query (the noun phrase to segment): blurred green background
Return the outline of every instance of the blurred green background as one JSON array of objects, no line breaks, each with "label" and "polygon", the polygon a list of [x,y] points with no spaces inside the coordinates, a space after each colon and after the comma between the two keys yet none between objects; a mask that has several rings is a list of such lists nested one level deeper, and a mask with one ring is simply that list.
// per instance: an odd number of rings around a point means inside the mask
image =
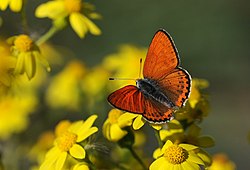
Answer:
[{"label": "blurred green background", "polygon": [[[182,66],[189,71],[192,77],[203,78],[207,79],[211,83],[208,92],[210,94],[211,108],[210,114],[202,124],[203,134],[207,134],[213,136],[216,142],[216,146],[208,150],[211,154],[219,152],[225,152],[236,164],[238,169],[248,169],[250,165],[249,161],[250,155],[250,145],[247,137],[250,131],[250,102],[249,98],[250,94],[250,27],[250,1],[244,0],[216,0],[204,1],[192,0],[186,1],[146,0],[128,1],[114,0],[107,1],[99,0],[89,1],[96,6],[97,10],[103,17],[103,19],[95,22],[103,31],[102,36],[93,36],[88,34],[86,38],[82,40],[78,38],[76,34],[69,27],[55,35],[51,40],[54,44],[67,47],[73,51],[75,55],[84,60],[88,66],[93,66],[101,62],[105,55],[116,52],[118,47],[122,44],[131,43],[143,47],[148,47],[152,37],[159,28],[164,28],[170,33],[174,40],[181,57]],[[28,13],[30,27],[34,30],[36,34],[42,34],[49,28],[50,24],[48,19],[38,19],[34,17],[34,11],[36,6],[47,1],[35,0],[29,0]],[[18,27],[19,16],[10,12],[0,12],[4,19],[8,16],[9,20],[4,20],[4,25],[0,28],[1,34],[13,36],[13,30],[17,30],[21,31]]]}]

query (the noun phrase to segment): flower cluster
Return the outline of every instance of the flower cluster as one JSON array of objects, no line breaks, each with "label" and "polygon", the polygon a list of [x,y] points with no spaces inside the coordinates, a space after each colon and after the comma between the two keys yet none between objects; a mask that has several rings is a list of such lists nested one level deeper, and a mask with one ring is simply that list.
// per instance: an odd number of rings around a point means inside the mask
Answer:
[{"label": "flower cluster", "polygon": [[[212,136],[203,135],[201,125],[210,112],[209,96],[205,93],[209,84],[207,80],[192,78],[192,87],[190,96],[185,105],[174,112],[173,119],[163,124],[156,124],[145,120],[142,115],[122,111],[118,109],[111,109],[107,102],[107,97],[113,90],[129,84],[134,86],[137,78],[142,78],[142,69],[147,50],[148,49],[129,44],[120,45],[116,52],[104,56],[102,61],[92,66],[75,51],[66,47],[55,45],[56,38],[51,42],[47,42],[58,33],[68,28],[74,30],[76,37],[80,42],[89,33],[95,36],[101,35],[102,31],[93,21],[103,17],[97,12],[95,6],[82,0],[49,0],[33,7],[32,13],[35,19],[30,21],[31,16],[26,13],[31,2],[25,0],[0,0],[0,9],[3,13],[8,10],[8,15],[0,15],[0,28],[4,27],[9,18],[5,18],[12,14],[18,15],[21,20],[15,23],[18,27],[15,33],[0,35],[0,169],[64,170],[66,169],[77,170],[115,169],[128,170],[126,169],[150,170],[176,169],[181,170],[191,169],[195,170],[206,169],[211,170],[218,169],[235,170],[237,165],[224,154],[210,155],[205,149],[216,145]],[[110,78],[125,78],[127,81],[108,81]],[[43,28],[43,30],[34,30],[33,25]],[[47,26],[42,23],[52,24],[46,32]],[[88,43],[88,38],[81,42]],[[75,35],[69,30],[69,35]],[[10,19],[12,25],[14,20]]]},{"label": "flower cluster", "polygon": [[[90,117],[85,121],[77,121],[72,123],[68,121],[62,121],[58,124],[55,132],[56,138],[54,144],[54,145],[46,154],[44,162],[40,165],[40,170],[55,169],[62,169],[64,165],[65,167],[73,165],[75,169],[80,169],[87,166],[87,163],[83,162],[86,157],[86,148],[88,148],[87,144],[85,141],[87,138],[98,131],[98,127],[92,127],[92,126],[94,122],[97,117],[96,115],[93,115]],[[74,162],[69,160],[72,157],[76,159],[83,160],[74,164]],[[66,165],[67,162],[70,165]],[[70,158],[68,157],[71,156]]]}]

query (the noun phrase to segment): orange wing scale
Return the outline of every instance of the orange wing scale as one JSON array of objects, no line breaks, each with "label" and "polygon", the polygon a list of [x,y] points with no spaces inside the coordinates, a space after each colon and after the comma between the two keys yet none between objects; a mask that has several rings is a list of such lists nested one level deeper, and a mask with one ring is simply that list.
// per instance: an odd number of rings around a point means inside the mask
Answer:
[{"label": "orange wing scale", "polygon": [[156,80],[159,79],[167,74],[179,65],[179,59],[178,54],[172,39],[169,34],[165,31],[164,30],[161,30],[157,31],[153,38],[148,50],[148,52],[144,63],[144,67],[143,72],[144,78],[148,78]]},{"label": "orange wing scale", "polygon": [[180,107],[184,105],[185,103],[185,102],[189,96],[191,85],[191,78],[189,74],[184,69],[180,68],[175,68],[177,69],[172,70],[170,74],[166,75],[164,78],[160,79],[157,81],[163,93],[170,98],[170,99],[176,106]]},{"label": "orange wing scale", "polygon": [[162,123],[166,122],[170,120],[172,116],[173,110],[153,100],[150,100],[145,98],[145,110],[143,114],[144,119],[145,118],[150,122],[158,123]]},{"label": "orange wing scale", "polygon": [[142,114],[144,118],[151,122],[155,122],[159,123],[168,121],[172,117],[172,113],[173,111],[160,103],[157,102],[151,99],[144,97],[137,87],[132,85],[128,85],[116,91],[109,95],[108,100],[112,105],[119,109],[130,112],[140,114]]},{"label": "orange wing scale", "polygon": [[117,90],[109,95],[108,98],[109,103],[110,103],[115,107],[122,110],[135,113],[142,114],[144,111],[145,106],[144,105],[144,97],[137,87],[132,85],[129,85]]}]

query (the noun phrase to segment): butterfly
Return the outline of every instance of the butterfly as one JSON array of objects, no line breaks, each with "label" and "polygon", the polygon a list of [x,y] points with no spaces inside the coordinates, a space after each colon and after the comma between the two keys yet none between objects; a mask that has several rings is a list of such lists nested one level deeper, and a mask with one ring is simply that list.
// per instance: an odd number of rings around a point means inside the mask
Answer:
[{"label": "butterfly", "polygon": [[137,114],[141,114],[146,120],[152,123],[164,123],[168,121],[173,117],[173,113],[179,108],[183,106],[188,98],[190,93],[191,83],[191,77],[189,73],[184,69],[180,67],[180,58],[174,43],[171,37],[164,29],[159,29],[155,34],[148,49],[143,69],[143,76],[144,78],[136,80],[136,86],[132,85],[128,85],[117,90],[112,93],[108,96],[108,102],[113,106],[121,110]]}]

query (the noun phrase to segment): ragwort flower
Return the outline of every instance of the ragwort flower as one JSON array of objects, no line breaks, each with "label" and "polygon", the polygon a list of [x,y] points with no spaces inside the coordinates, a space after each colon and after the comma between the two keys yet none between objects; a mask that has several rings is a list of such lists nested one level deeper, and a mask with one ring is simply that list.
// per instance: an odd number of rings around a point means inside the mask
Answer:
[{"label": "ragwort flower", "polygon": [[110,141],[116,142],[118,141],[128,134],[128,132],[122,128],[129,126],[133,123],[130,121],[124,121],[118,118],[123,114],[123,112],[117,109],[113,109],[109,112],[108,117],[108,119],[104,122],[103,127],[103,133],[104,137],[108,139]]},{"label": "ragwort flower", "polygon": [[172,169],[185,170],[189,169],[196,170],[200,170],[200,166],[204,166],[204,162],[195,154],[194,150],[198,149],[198,147],[193,145],[187,144],[173,144],[169,139],[164,145],[161,150],[159,150],[157,154],[153,155],[157,157],[157,159],[150,165],[149,169],[152,170],[159,170]]},{"label": "ragwort flower", "polygon": [[[137,130],[141,128],[147,121],[145,120],[141,114],[138,114],[127,112],[123,114],[119,117],[119,122],[132,122],[132,126],[134,130]],[[156,124],[150,123],[150,124],[154,129],[159,130],[162,128],[163,124]]]},{"label": "ragwort flower", "polygon": [[84,140],[90,136],[98,131],[98,127],[92,127],[92,126],[94,122],[97,117],[97,115],[92,115],[85,121],[79,121],[71,123],[69,122],[63,122],[56,130],[57,137],[55,140],[54,147],[47,152],[46,156],[44,161],[40,167],[40,170],[45,170],[52,169],[61,170],[64,165],[68,156],[70,155],[74,158],[79,159],[84,159],[86,155],[86,152],[84,148],[81,144]]},{"label": "ragwort flower", "polygon": [[0,99],[0,139],[6,139],[10,137],[13,133],[19,133],[26,129],[29,123],[29,116],[34,110],[37,104],[37,99],[34,95],[26,94],[22,94],[21,96],[6,95],[4,96],[5,97]]},{"label": "ragwort flower", "polygon": [[21,35],[15,36],[12,37],[7,40],[9,44],[13,45],[12,46],[11,49],[12,53],[12,57],[13,56],[17,58],[17,60],[14,72],[16,74],[22,74],[26,73],[27,77],[30,79],[32,79],[35,75],[37,70],[37,66],[36,66],[38,61],[44,65],[46,67],[47,71],[50,71],[50,67],[47,61],[41,54],[39,48],[28,35],[22,34]]},{"label": "ragwort flower", "polygon": [[173,120],[167,123],[167,129],[164,129],[160,130],[159,135],[160,133],[160,139],[163,141],[172,140],[170,141],[175,141],[181,143],[187,143],[192,144],[196,146],[203,147],[210,147],[214,146],[214,140],[209,136],[201,135],[201,128],[195,124],[190,125],[186,133],[185,133],[183,128],[179,121],[175,119],[173,119]]},{"label": "ragwort flower", "polygon": [[1,10],[3,11],[7,9],[7,8],[9,4],[10,9],[14,12],[19,12],[21,9],[23,4],[23,0],[1,0],[0,3],[0,10]]},{"label": "ragwort flower", "polygon": [[[85,35],[88,31],[94,35],[100,35],[101,31],[89,18],[95,19],[100,18],[100,15],[94,12],[94,6],[88,3],[84,3],[80,0],[53,0],[42,4],[37,8],[35,13],[36,17],[41,18],[47,17],[53,20],[60,20],[63,18],[69,17],[69,22],[73,29],[77,34],[80,38],[84,38]],[[84,12],[88,17],[87,17],[83,14]]]},{"label": "ragwort flower", "polygon": [[0,41],[0,54],[1,52],[0,59],[0,93],[0,97],[2,94],[6,94],[6,93],[10,87],[12,83],[13,77],[13,71],[15,67],[16,61],[16,59],[14,57],[10,56],[9,50],[7,50],[8,48],[5,44]]},{"label": "ragwort flower", "polygon": [[213,160],[212,165],[207,169],[210,170],[236,170],[236,166],[234,162],[230,160],[226,154],[222,153],[219,153],[213,156]]},{"label": "ragwort flower", "polygon": [[61,108],[59,107],[75,110],[79,110],[81,105],[81,100],[82,94],[81,83],[86,71],[85,65],[80,62],[81,61],[73,60],[67,64],[63,70],[53,77],[53,78],[47,90],[46,95],[46,100],[49,105],[54,108]]},{"label": "ragwort flower", "polygon": [[209,109],[209,105],[208,101],[207,96],[202,93],[202,90],[208,87],[209,84],[208,81],[207,81],[203,79],[193,79],[192,82],[192,87],[189,99],[187,101],[184,107],[181,108],[175,112],[175,118],[180,121],[186,121],[186,124],[188,124],[192,123],[196,121],[200,121],[205,117],[208,115]]}]

